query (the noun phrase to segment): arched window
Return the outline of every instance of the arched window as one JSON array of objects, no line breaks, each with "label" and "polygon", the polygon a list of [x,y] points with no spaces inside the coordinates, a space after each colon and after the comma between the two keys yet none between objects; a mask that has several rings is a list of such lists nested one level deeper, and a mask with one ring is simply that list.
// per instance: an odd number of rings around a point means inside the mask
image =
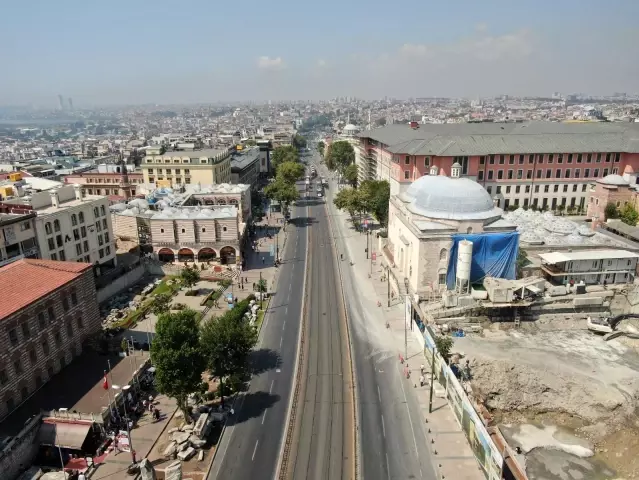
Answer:
[{"label": "arched window", "polygon": [[59,232],[60,230],[60,223],[58,219],[56,219],[53,224],[54,226],[54,230],[55,232]]},{"label": "arched window", "polygon": [[80,223],[84,223],[84,216],[83,212],[80,212],[79,215],[79,221]]},{"label": "arched window", "polygon": [[76,226],[77,224],[77,218],[76,214],[72,214],[71,216],[72,226]]},{"label": "arched window", "polygon": [[447,258],[447,254],[448,252],[446,248],[442,248],[440,251],[440,261],[446,260]]},{"label": "arched window", "polygon": [[45,225],[45,231],[47,235],[53,234],[52,233],[52,229],[51,224],[50,222],[46,222]]}]

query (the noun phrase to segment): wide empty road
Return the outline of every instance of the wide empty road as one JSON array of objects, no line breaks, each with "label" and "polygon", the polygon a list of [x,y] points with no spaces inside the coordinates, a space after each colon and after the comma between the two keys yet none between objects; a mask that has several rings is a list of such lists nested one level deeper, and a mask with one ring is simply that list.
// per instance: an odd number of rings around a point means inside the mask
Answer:
[{"label": "wide empty road", "polygon": [[303,347],[305,360],[300,367],[302,386],[296,415],[290,462],[288,466],[288,478],[316,480],[354,479],[354,449],[353,384],[351,375],[348,345],[348,336],[344,313],[340,284],[336,269],[335,258],[324,200],[318,198],[314,187],[309,201],[311,221],[310,252],[306,294],[307,300],[305,333]]},{"label": "wide empty road", "polygon": [[278,284],[262,329],[260,340],[255,353],[255,373],[251,381],[249,390],[235,407],[236,417],[230,417],[212,468],[206,480],[220,479],[249,480],[273,478],[275,472],[284,431],[295,364],[302,304],[302,292],[306,268],[305,261],[306,256],[308,220],[305,206],[301,204],[293,209],[292,223],[288,225],[288,235],[285,251],[281,252],[282,264]]}]

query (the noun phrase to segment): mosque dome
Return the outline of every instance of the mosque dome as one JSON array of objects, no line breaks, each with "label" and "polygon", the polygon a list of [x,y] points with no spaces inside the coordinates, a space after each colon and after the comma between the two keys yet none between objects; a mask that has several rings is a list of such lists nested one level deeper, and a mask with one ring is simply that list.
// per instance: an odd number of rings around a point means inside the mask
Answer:
[{"label": "mosque dome", "polygon": [[627,181],[621,176],[617,174],[611,174],[597,180],[597,183],[614,186],[628,186],[629,182]]},{"label": "mosque dome", "polygon": [[419,178],[404,192],[399,195],[400,199],[408,204],[406,208],[414,214],[430,218],[457,220],[463,221],[468,220],[483,220],[501,216],[503,212],[500,208],[495,207],[492,199],[486,190],[478,183],[466,178],[454,178],[437,175],[427,175]]}]

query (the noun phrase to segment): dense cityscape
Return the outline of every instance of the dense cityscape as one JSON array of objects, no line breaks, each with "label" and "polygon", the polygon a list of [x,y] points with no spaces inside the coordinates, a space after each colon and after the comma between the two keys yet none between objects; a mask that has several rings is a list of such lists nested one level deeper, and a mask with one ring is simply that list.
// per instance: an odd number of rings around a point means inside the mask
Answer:
[{"label": "dense cityscape", "polygon": [[639,65],[637,58],[639,3],[580,1],[399,3],[328,0],[310,8],[298,3],[129,2],[66,2],[14,2],[3,6],[0,26],[0,202],[0,480],[639,480]]}]

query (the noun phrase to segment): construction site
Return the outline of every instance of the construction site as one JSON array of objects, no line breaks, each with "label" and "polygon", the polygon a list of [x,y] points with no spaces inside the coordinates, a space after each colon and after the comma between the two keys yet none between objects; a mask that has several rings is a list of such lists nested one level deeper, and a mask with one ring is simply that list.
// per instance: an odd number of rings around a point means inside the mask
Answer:
[{"label": "construction site", "polygon": [[[531,479],[558,480],[639,478],[639,317],[639,286],[633,283],[593,284],[568,282],[564,285],[549,281],[543,271],[538,270],[528,277],[517,280],[485,278],[481,285],[446,291],[440,300],[419,302],[420,317],[437,331],[455,337],[450,360],[468,373],[463,383],[465,391],[488,426],[497,426],[508,443],[513,457]],[[606,259],[604,250],[597,254]]]}]

